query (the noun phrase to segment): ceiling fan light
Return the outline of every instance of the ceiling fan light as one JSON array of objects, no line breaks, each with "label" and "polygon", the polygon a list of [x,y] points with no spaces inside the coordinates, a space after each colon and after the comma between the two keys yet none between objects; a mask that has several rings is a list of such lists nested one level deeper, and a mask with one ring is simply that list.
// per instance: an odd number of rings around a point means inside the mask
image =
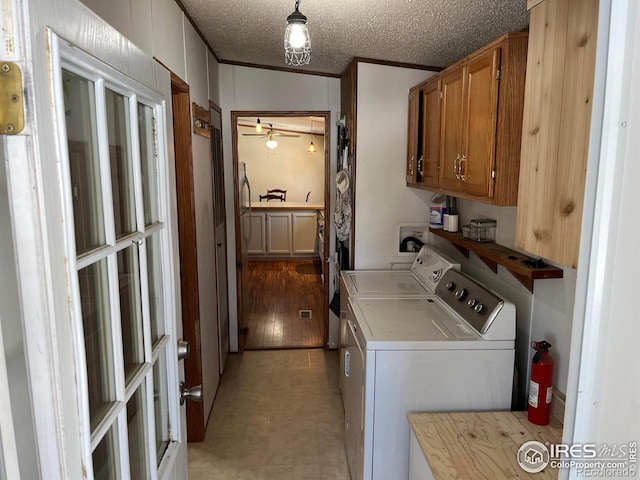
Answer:
[{"label": "ceiling fan light", "polygon": [[266,142],[266,146],[271,149],[275,149],[278,145],[278,142],[272,138],[271,138]]},{"label": "ceiling fan light", "polygon": [[309,64],[310,60],[311,45],[310,38],[307,26],[307,18],[299,10],[299,5],[300,1],[296,0],[295,5],[295,11],[287,17],[287,25],[284,38],[284,52],[287,65],[300,66]]}]

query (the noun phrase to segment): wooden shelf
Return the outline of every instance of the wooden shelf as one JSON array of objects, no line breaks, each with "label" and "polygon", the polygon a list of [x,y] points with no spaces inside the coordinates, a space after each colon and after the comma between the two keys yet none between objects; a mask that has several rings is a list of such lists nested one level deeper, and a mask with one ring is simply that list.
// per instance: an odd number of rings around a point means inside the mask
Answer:
[{"label": "wooden shelf", "polygon": [[493,242],[489,243],[483,243],[477,242],[464,238],[461,232],[454,233],[445,231],[440,229],[428,229],[432,234],[444,238],[455,246],[468,259],[470,251],[474,252],[495,274],[498,270],[498,265],[502,265],[533,294],[534,280],[554,278],[563,278],[563,269],[549,265],[542,267],[531,267],[526,265],[525,262],[534,262],[538,259],[526,255]]}]

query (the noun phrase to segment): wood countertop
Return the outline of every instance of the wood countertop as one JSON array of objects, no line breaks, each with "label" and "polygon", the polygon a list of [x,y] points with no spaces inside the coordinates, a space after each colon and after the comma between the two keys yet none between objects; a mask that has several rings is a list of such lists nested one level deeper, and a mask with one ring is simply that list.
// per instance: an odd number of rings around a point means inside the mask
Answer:
[{"label": "wood countertop", "polygon": [[273,210],[277,211],[292,210],[312,211],[323,210],[325,208],[323,204],[300,202],[285,201],[285,202],[276,201],[262,202],[251,201],[251,207],[253,211],[264,211]]},{"label": "wood countertop", "polygon": [[518,465],[517,456],[519,448],[528,441],[534,440],[544,443],[561,443],[562,425],[553,417],[550,424],[546,426],[533,425],[527,419],[527,412],[505,412],[495,412],[417,413],[408,415],[409,422],[424,455],[435,478],[439,480],[455,479],[473,480],[498,479],[557,479],[559,469],[548,466],[541,472],[532,474],[525,471]]}]

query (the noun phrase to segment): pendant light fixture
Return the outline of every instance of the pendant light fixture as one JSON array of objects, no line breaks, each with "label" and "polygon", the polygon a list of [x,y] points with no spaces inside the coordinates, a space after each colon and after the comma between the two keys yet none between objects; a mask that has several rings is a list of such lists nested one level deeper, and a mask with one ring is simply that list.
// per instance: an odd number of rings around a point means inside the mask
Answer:
[{"label": "pendant light fixture", "polygon": [[313,120],[311,120],[311,131],[310,138],[311,136],[311,141],[308,148],[308,153],[312,154],[316,152],[316,148],[313,142]]},{"label": "pendant light fixture", "polygon": [[310,60],[311,46],[310,38],[307,26],[307,17],[299,11],[300,0],[296,0],[295,5],[295,11],[287,17],[287,25],[284,38],[284,50],[286,65],[301,66],[309,64]]},{"label": "pendant light fixture", "polygon": [[257,133],[261,133],[262,131],[262,127],[259,116],[257,119],[256,127],[255,129]]}]

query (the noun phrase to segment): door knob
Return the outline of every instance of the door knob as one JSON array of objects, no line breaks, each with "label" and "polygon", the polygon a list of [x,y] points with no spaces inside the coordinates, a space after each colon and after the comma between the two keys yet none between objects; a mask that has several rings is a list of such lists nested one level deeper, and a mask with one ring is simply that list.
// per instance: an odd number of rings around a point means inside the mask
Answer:
[{"label": "door knob", "polygon": [[202,402],[203,394],[202,385],[198,385],[190,388],[186,388],[185,382],[180,382],[180,404],[183,405],[187,399],[198,402]]},{"label": "door knob", "polygon": [[188,357],[190,353],[190,345],[188,341],[182,339],[177,341],[177,353],[178,359],[179,361],[184,359]]}]

